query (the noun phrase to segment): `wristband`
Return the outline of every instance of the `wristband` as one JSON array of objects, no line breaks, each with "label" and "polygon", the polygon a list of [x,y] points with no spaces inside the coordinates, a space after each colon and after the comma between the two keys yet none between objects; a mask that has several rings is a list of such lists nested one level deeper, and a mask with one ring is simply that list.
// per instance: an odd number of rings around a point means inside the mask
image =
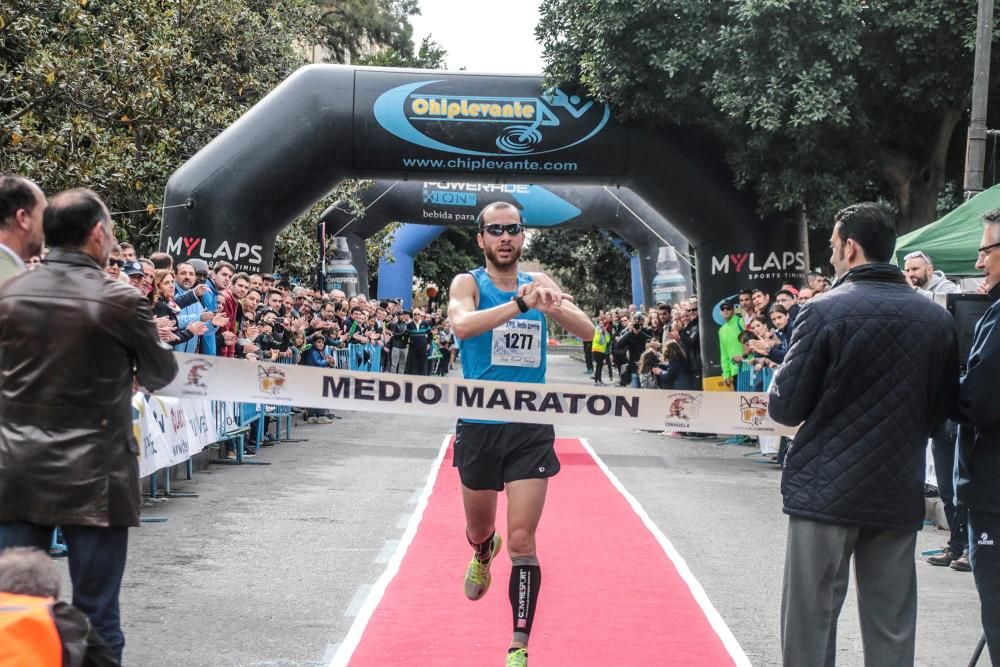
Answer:
[{"label": "wristband", "polygon": [[526,313],[531,309],[527,305],[525,301],[522,296],[517,296],[516,298],[512,299],[518,307],[521,313]]}]

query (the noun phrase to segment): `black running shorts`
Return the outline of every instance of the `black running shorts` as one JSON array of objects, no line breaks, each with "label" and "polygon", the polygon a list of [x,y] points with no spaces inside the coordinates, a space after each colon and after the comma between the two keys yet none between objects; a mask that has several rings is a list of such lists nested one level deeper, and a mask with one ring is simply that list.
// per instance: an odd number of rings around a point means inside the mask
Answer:
[{"label": "black running shorts", "polygon": [[477,423],[458,420],[456,427],[456,439],[454,449],[454,465],[458,468],[462,484],[472,490],[503,490],[505,483],[524,479],[547,478],[559,473],[560,465],[554,449],[554,427],[550,425],[519,423]]}]

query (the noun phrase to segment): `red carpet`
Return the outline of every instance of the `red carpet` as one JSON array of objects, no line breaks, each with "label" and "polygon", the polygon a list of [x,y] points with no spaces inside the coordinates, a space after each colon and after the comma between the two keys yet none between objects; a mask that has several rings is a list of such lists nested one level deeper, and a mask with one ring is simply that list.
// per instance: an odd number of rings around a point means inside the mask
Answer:
[{"label": "red carpet", "polygon": [[[550,481],[546,507],[538,533],[539,560],[542,566],[542,585],[529,648],[530,667],[750,665],[747,659],[676,553],[677,565],[666,553],[674,550],[664,538],[660,541],[626,497],[617,488],[580,441],[561,439],[556,444],[563,471]],[[455,667],[501,666],[512,629],[507,590],[510,562],[505,549],[493,566],[493,586],[484,599],[473,603],[463,596],[463,578],[471,551],[466,542],[458,479],[449,446],[414,538],[379,602],[377,589],[330,665],[373,667],[396,665]],[[501,493],[497,530],[504,536],[505,501]],[[363,620],[377,603],[366,625]]]}]

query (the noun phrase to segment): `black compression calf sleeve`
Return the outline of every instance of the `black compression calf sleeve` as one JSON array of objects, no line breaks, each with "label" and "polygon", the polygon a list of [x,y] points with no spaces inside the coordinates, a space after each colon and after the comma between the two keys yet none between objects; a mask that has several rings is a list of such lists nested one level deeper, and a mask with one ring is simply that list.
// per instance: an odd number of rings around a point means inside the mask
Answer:
[{"label": "black compression calf sleeve", "polygon": [[533,621],[541,580],[539,564],[536,557],[517,557],[512,560],[512,567],[509,584],[509,596],[513,614],[514,641],[527,644]]},{"label": "black compression calf sleeve", "polygon": [[474,548],[476,557],[482,562],[486,562],[491,559],[492,543],[496,533],[495,529],[483,543],[474,543],[467,535],[467,539],[472,547]]}]

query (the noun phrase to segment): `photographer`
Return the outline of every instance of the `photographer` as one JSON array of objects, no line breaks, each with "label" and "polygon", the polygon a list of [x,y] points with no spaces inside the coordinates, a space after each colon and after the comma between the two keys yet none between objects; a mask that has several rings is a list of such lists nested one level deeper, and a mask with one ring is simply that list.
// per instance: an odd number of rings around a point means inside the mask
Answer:
[{"label": "photographer", "polygon": [[410,336],[416,331],[416,326],[411,319],[411,312],[407,310],[402,310],[390,325],[391,343],[389,371],[398,374],[403,374],[406,369]]},{"label": "photographer", "polygon": [[270,309],[266,309],[261,311],[257,318],[259,332],[252,342],[259,350],[259,358],[263,360],[267,359],[275,361],[287,351],[291,342],[291,335],[276,311]]},{"label": "photographer", "polygon": [[634,389],[640,386],[637,372],[641,356],[646,348],[646,344],[653,339],[653,332],[644,326],[646,318],[640,313],[636,313],[632,318],[630,325],[625,329],[615,345],[615,351],[626,359],[626,370],[621,375],[621,383],[623,387],[627,381]]}]

